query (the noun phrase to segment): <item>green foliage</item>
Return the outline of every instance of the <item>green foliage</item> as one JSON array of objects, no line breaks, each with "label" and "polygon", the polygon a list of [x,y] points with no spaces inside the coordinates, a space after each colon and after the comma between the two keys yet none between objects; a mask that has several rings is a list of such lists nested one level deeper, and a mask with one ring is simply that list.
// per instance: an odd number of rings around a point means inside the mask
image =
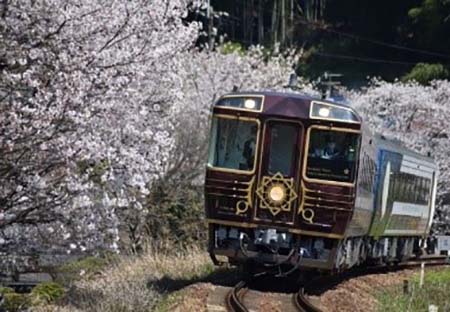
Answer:
[{"label": "green foliage", "polygon": [[440,52],[444,54],[449,51],[448,39],[448,33],[449,29],[448,19],[450,15],[450,1],[446,0],[423,0],[420,6],[412,8],[408,10],[408,15],[412,23],[412,33],[410,34],[421,47],[427,50]]},{"label": "green foliage", "polygon": [[31,301],[34,305],[46,304],[54,302],[63,297],[65,293],[64,287],[59,284],[55,282],[45,282],[40,284],[33,288],[30,295]]},{"label": "green foliage", "polygon": [[245,50],[243,46],[239,43],[235,42],[227,42],[225,43],[219,47],[219,51],[220,49],[221,53],[226,54],[238,53],[239,55],[243,55],[245,54]]},{"label": "green foliage", "polygon": [[148,201],[150,203],[147,207],[150,216],[147,218],[145,228],[146,234],[151,241],[170,241],[177,244],[188,245],[193,243],[204,242],[207,229],[204,219],[204,211],[203,188],[201,187],[183,184],[184,185],[175,185],[166,183],[157,185],[153,188]]},{"label": "green foliage", "polygon": [[7,294],[14,293],[14,290],[12,288],[8,287],[0,287],[0,294],[4,295]]},{"label": "green foliage", "polygon": [[53,282],[45,282],[38,285],[32,289],[31,293],[27,294],[17,293],[11,288],[5,287],[0,287],[0,292],[4,298],[4,306],[5,311],[10,312],[23,311],[33,306],[42,305],[54,302],[63,297],[65,293],[64,287],[57,283]]},{"label": "green foliage", "polygon": [[25,310],[26,309],[31,305],[30,298],[27,294],[21,294],[13,292],[5,292],[7,293],[3,293],[4,299],[4,309],[9,312],[13,312]]},{"label": "green foliage", "polygon": [[418,8],[413,8],[408,11],[408,15],[411,19],[416,20],[418,19],[422,12],[422,9]]},{"label": "green foliage", "polygon": [[426,84],[433,80],[440,79],[447,79],[450,75],[449,70],[445,68],[442,64],[437,64],[418,63],[414,67],[409,73],[402,77],[402,81],[407,81],[414,80],[422,84]]},{"label": "green foliage", "polygon": [[101,179],[102,175],[104,174],[110,165],[108,161],[109,160],[103,160],[96,162],[91,161],[87,160],[82,160],[77,163],[79,173],[82,174],[89,173],[89,178],[94,182],[98,184],[102,184]]},{"label": "green foliage", "polygon": [[[424,285],[431,284],[448,284],[449,287],[450,285],[450,269],[443,269],[445,270],[441,270],[426,272],[424,280]],[[416,274],[411,280],[415,283],[419,283],[420,279],[420,275]]]},{"label": "green foliage", "polygon": [[379,311],[428,311],[428,307],[432,304],[438,306],[440,311],[450,311],[450,298],[448,294],[450,293],[450,269],[446,269],[442,270],[426,272],[424,286],[419,289],[419,275],[414,276],[410,282],[410,289],[409,294],[403,294],[403,285],[400,285],[386,289],[379,294],[378,293]]}]

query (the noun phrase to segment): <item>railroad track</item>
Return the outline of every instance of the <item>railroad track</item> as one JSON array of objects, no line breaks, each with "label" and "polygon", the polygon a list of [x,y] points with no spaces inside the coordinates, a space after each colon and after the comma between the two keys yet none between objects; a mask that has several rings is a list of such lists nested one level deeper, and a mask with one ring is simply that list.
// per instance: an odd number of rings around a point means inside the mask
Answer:
[{"label": "railroad track", "polygon": [[[226,304],[228,311],[237,312],[249,312],[249,309],[244,305],[243,298],[247,294],[248,290],[248,282],[240,281],[227,293],[226,300]],[[312,304],[309,300],[305,294],[305,289],[301,288],[297,293],[293,295],[293,303],[296,310],[300,312],[321,312],[321,310]]]}]

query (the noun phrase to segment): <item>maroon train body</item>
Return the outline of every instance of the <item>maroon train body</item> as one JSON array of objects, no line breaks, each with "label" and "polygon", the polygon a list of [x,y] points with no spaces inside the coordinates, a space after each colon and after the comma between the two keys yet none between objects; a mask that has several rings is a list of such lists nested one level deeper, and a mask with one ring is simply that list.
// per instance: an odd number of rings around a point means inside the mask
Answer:
[{"label": "maroon train body", "polygon": [[[250,261],[265,264],[287,264],[297,267],[331,270],[350,266],[370,258],[414,255],[428,232],[434,207],[433,198],[435,175],[428,190],[427,214],[422,216],[422,228],[416,227],[401,237],[386,234],[390,225],[386,224],[380,212],[387,204],[379,200],[383,196],[381,188],[377,189],[375,184],[387,183],[376,174],[386,171],[386,164],[377,164],[377,140],[362,124],[362,120],[354,110],[347,106],[296,94],[251,92],[228,94],[219,99],[213,109],[210,149],[205,184],[205,206],[209,229],[209,251],[215,263],[225,260],[235,264]],[[422,162],[429,163],[429,167],[436,171],[432,161],[424,158]],[[396,248],[394,256],[393,245],[408,249]],[[421,157],[411,152],[417,160]],[[380,224],[385,224],[381,231]]]}]

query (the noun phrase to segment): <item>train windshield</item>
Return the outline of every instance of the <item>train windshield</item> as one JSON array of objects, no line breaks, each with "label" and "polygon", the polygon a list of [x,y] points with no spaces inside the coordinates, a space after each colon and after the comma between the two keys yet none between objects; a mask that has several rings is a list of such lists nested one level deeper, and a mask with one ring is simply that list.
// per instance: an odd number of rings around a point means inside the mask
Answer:
[{"label": "train windshield", "polygon": [[231,170],[253,171],[257,144],[257,139],[258,125],[256,121],[244,119],[234,119],[214,117],[212,123],[212,129],[209,153],[208,165],[213,167]]},{"label": "train windshield", "polygon": [[306,168],[306,176],[313,179],[328,180],[342,182],[353,182],[355,178],[356,160],[357,162],[359,147],[359,134],[351,132],[336,131],[317,129],[312,129],[310,133],[310,138],[308,156]]}]

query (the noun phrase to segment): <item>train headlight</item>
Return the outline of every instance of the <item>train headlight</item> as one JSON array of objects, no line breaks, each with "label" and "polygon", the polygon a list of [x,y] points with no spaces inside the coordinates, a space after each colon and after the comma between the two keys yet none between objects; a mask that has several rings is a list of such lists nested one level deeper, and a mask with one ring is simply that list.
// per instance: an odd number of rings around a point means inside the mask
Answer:
[{"label": "train headlight", "polygon": [[318,112],[319,116],[324,117],[328,117],[330,113],[330,109],[323,107],[321,108],[320,108]]},{"label": "train headlight", "polygon": [[319,119],[334,120],[338,121],[356,123],[360,123],[360,118],[353,109],[347,106],[340,104],[336,104],[314,101],[313,101],[311,105],[310,112],[310,118],[315,119]]},{"label": "train headlight", "polygon": [[244,103],[244,107],[248,109],[254,109],[256,106],[256,101],[253,99],[246,99]]},{"label": "train headlight", "polygon": [[286,196],[286,192],[285,188],[281,185],[273,185],[269,190],[268,195],[270,200],[276,203],[279,203],[283,201]]}]

